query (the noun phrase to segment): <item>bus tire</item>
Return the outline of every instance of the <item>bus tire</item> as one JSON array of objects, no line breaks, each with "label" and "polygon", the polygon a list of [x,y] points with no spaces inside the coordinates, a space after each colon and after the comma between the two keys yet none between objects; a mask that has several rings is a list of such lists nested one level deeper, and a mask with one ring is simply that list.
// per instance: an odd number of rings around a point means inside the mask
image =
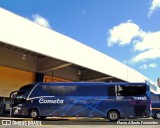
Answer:
[{"label": "bus tire", "polygon": [[110,110],[107,115],[107,118],[111,121],[115,122],[116,121],[120,118],[120,115],[118,111],[116,110]]},{"label": "bus tire", "polygon": [[31,109],[29,115],[31,118],[36,119],[39,117],[39,113],[37,109]]},{"label": "bus tire", "polygon": [[155,118],[158,119],[160,119],[160,112],[156,112],[155,114]]}]

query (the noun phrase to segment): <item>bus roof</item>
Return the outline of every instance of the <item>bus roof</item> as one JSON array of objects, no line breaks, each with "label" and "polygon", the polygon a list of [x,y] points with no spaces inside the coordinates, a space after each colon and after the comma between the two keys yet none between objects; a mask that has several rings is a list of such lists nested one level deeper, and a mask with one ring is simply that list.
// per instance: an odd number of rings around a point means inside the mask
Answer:
[{"label": "bus roof", "polygon": [[37,82],[39,83],[33,83],[36,85],[42,85],[46,86],[49,85],[57,85],[58,84],[60,86],[72,86],[76,84],[78,86],[79,85],[83,85],[81,86],[86,85],[84,86],[88,85],[87,86],[93,85],[91,86],[97,85],[101,86],[102,85],[107,85],[105,86],[110,85],[125,85],[123,84],[132,85],[139,84],[143,84],[148,85],[144,82],[131,82],[133,83],[127,82],[111,82],[113,83],[107,82],[44,82],[46,83],[42,82]]}]

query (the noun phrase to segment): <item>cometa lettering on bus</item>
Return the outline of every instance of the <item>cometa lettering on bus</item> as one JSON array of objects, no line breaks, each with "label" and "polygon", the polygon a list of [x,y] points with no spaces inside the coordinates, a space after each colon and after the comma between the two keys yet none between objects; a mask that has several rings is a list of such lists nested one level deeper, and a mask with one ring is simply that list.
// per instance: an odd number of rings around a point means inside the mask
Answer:
[{"label": "cometa lettering on bus", "polygon": [[64,100],[57,99],[53,100],[46,100],[42,98],[40,100],[39,98],[39,103],[42,104],[63,104],[64,102]]}]

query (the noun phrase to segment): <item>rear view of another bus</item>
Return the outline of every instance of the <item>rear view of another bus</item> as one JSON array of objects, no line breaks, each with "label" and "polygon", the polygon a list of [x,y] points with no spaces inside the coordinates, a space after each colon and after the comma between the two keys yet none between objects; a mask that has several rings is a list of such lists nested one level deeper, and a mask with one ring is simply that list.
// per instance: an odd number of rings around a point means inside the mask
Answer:
[{"label": "rear view of another bus", "polygon": [[151,95],[152,109],[152,118],[156,119],[160,119],[160,93],[159,95],[157,94],[153,94]]}]

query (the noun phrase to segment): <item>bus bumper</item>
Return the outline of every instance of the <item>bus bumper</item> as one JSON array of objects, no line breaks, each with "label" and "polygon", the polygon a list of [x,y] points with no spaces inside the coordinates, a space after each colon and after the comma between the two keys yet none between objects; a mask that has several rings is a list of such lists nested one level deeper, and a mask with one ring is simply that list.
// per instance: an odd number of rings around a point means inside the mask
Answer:
[{"label": "bus bumper", "polygon": [[15,106],[17,107],[13,107],[12,110],[12,115],[15,116],[27,116],[28,114],[28,110],[19,106]]}]

